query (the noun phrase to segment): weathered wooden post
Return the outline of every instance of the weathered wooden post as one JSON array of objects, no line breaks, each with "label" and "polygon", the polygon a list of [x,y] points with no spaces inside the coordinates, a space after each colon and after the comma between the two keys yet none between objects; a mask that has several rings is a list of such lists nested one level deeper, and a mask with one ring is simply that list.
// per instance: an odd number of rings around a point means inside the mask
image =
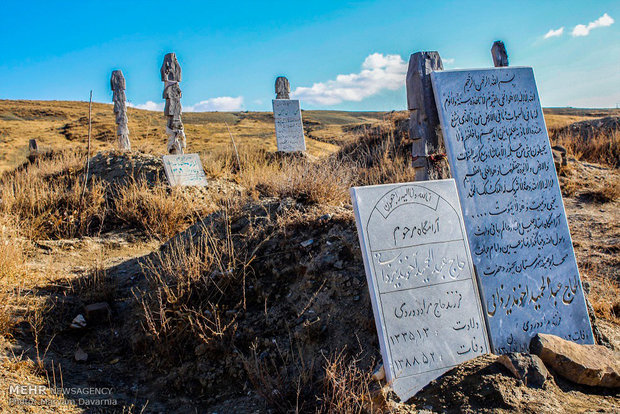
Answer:
[{"label": "weathered wooden post", "polygon": [[287,78],[282,76],[276,78],[275,86],[276,98],[277,99],[290,99],[290,84]]},{"label": "weathered wooden post", "polygon": [[412,165],[415,169],[415,176],[417,181],[444,178],[448,176],[445,159],[441,150],[441,137],[438,116],[431,82],[430,73],[437,70],[443,70],[442,59],[437,51],[413,53],[410,57],[406,80],[408,108],[410,112],[409,135],[412,142],[412,155],[413,161]]},{"label": "weathered wooden post", "polygon": [[166,131],[169,137],[167,147],[169,154],[183,154],[186,147],[186,139],[181,118],[181,105],[180,100],[182,95],[179,83],[182,78],[182,74],[181,69],[176,57],[175,53],[169,53],[165,55],[163,63],[160,70],[161,75],[161,79],[165,84],[163,96],[166,102],[165,104],[164,113],[167,118],[167,122]]},{"label": "weathered wooden post", "polygon": [[509,65],[508,57],[507,52],[505,46],[503,42],[498,40],[494,42],[491,51],[493,62],[495,67],[508,67]]},{"label": "weathered wooden post", "polygon": [[125,96],[126,84],[125,79],[121,70],[114,70],[112,73],[110,83],[113,94],[113,100],[115,119],[117,126],[117,130],[116,134],[119,146],[123,150],[130,150],[128,122],[126,107],[126,94]]}]

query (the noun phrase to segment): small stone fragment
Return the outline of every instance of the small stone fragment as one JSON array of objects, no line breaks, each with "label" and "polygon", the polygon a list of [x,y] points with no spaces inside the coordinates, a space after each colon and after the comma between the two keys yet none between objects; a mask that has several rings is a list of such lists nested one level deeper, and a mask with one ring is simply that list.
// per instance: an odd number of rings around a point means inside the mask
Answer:
[{"label": "small stone fragment", "polygon": [[385,379],[385,371],[384,366],[381,362],[373,372],[372,377],[374,380],[379,381]]},{"label": "small stone fragment", "polygon": [[550,375],[542,360],[536,355],[525,353],[508,353],[510,354],[501,355],[497,360],[497,362],[505,366],[515,377],[523,382],[527,386],[535,388],[541,388],[544,384],[549,376]]},{"label": "small stone fragment", "polygon": [[581,345],[550,334],[538,334],[530,341],[530,351],[534,354],[538,355],[547,366],[566,379],[579,384],[612,388],[620,388],[620,354],[600,345]]},{"label": "small stone fragment", "polygon": [[303,247],[307,247],[314,243],[314,240],[312,239],[310,239],[300,243],[301,246]]},{"label": "small stone fragment", "polygon": [[87,361],[88,357],[88,354],[78,346],[77,350],[75,352],[74,357],[77,362],[83,362]]},{"label": "small stone fragment", "polygon": [[78,314],[73,320],[70,326],[70,328],[75,329],[80,329],[84,328],[88,325],[87,324],[86,320],[82,314]]},{"label": "small stone fragment", "polygon": [[107,302],[101,302],[97,303],[91,304],[85,307],[86,318],[91,322],[104,322],[109,321],[111,314],[111,308]]}]

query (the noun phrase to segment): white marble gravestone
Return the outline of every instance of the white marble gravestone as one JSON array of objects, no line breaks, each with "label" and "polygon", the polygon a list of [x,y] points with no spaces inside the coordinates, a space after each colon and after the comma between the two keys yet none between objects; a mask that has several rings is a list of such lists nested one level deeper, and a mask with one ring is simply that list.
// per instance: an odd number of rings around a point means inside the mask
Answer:
[{"label": "white marble gravestone", "polygon": [[489,351],[486,329],[454,181],[450,179],[402,184],[392,184],[352,188],[351,192],[358,231],[387,380],[391,382],[394,390],[404,402],[430,382],[454,366]]},{"label": "white marble gravestone", "polygon": [[474,264],[477,272],[490,333],[491,344],[495,353],[522,352],[528,350],[530,339],[539,332],[552,334],[581,343],[592,344],[593,338],[545,123],[532,69],[524,66],[491,69],[442,71],[432,72],[431,77],[452,176],[456,181]]},{"label": "white marble gravestone", "polygon": [[199,154],[193,153],[195,154],[187,154],[165,155],[163,157],[164,168],[166,176],[169,182],[170,186],[207,186],[208,184],[200,158]]},{"label": "white marble gravestone", "polygon": [[306,147],[303,127],[300,109],[299,100],[281,99],[272,100],[277,144],[278,151],[286,152],[305,151]]}]

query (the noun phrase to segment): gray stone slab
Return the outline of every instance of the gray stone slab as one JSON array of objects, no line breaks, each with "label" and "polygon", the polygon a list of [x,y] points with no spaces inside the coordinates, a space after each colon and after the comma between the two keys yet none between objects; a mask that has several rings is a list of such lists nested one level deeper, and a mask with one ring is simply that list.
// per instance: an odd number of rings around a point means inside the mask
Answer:
[{"label": "gray stone slab", "polygon": [[432,81],[451,172],[456,181],[471,249],[473,262],[477,272],[488,322],[492,346],[494,353],[527,352],[530,339],[537,333],[547,333],[582,343],[593,344],[593,338],[548,136],[532,69],[524,67],[508,67],[492,69],[432,72]]},{"label": "gray stone slab", "polygon": [[488,338],[470,255],[454,179],[400,184],[393,184],[352,188],[351,192],[360,242],[387,379],[401,400],[407,400],[427,384],[454,366],[476,356],[489,352]]},{"label": "gray stone slab", "polygon": [[300,109],[299,100],[276,99],[272,100],[275,123],[275,127],[278,151],[288,152],[301,151],[305,151],[306,147],[302,121]]},{"label": "gray stone slab", "polygon": [[208,184],[200,158],[199,154],[193,153],[195,154],[185,154],[165,155],[162,157],[166,176],[169,182],[170,186],[207,186]]}]

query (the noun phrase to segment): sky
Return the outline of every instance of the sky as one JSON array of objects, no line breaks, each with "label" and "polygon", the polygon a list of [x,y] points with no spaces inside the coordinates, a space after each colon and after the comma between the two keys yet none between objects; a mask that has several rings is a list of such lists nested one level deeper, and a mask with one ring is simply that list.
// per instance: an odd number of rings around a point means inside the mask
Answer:
[{"label": "sky", "polygon": [[130,106],[156,110],[163,109],[162,89],[159,71],[165,53],[175,52],[183,71],[182,90],[184,111],[237,110],[270,111],[276,76],[288,76],[294,98],[301,100],[302,109],[387,111],[406,109],[405,75],[410,54],[434,49],[441,54],[445,70],[492,67],[490,49],[494,40],[504,40],[511,66],[533,66],[542,104],[546,107],[617,107],[620,103],[620,0],[509,1],[368,1],[346,2],[330,0],[306,1],[192,1],[30,1],[3,2],[0,18],[0,99],[87,100],[91,89],[95,102],[111,102],[110,73],[121,68],[127,83],[126,95]]}]

